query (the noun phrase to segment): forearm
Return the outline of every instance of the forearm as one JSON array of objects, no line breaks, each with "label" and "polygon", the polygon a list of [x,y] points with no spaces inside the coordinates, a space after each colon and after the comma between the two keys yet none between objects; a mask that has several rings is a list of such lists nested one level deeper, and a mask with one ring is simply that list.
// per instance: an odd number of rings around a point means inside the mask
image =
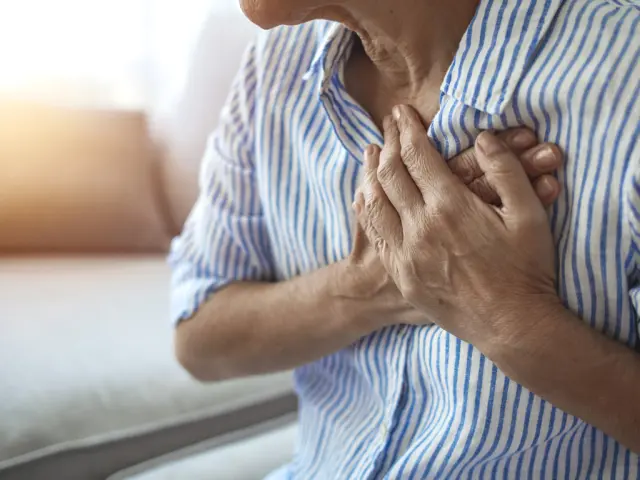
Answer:
[{"label": "forearm", "polygon": [[489,355],[508,376],[564,411],[580,418],[603,431],[634,451],[640,453],[640,355],[626,346],[615,341],[592,329],[567,309],[557,306],[539,318],[533,318],[529,325],[534,325],[530,332],[493,350]]},{"label": "forearm", "polygon": [[375,329],[369,319],[370,303],[343,296],[344,270],[340,264],[335,264],[303,276],[279,283],[241,283],[233,284],[216,293],[205,303],[194,317],[183,322],[176,330],[176,350],[179,360],[188,371],[201,380],[207,381],[286,370],[305,364],[344,348]]}]

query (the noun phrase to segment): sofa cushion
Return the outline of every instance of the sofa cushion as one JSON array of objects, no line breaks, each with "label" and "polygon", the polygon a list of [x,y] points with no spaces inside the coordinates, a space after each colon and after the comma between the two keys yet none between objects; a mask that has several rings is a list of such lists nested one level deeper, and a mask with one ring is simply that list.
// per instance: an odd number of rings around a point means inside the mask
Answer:
[{"label": "sofa cushion", "polygon": [[172,352],[172,330],[168,316],[168,286],[170,273],[162,257],[67,258],[45,257],[0,260],[0,450],[0,477],[4,479],[103,479],[110,473],[217,435],[295,412],[290,374],[281,374],[204,386],[193,381],[175,362]]},{"label": "sofa cushion", "polygon": [[149,138],[145,115],[135,112],[88,110],[41,105],[0,99],[0,251],[164,251],[170,239],[160,205],[160,196],[158,163]]}]

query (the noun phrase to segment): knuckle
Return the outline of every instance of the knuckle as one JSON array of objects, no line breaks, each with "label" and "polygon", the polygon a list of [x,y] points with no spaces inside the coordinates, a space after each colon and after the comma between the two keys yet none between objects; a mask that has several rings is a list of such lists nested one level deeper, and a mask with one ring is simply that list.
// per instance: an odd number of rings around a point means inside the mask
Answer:
[{"label": "knuckle", "polygon": [[375,218],[380,214],[382,207],[382,201],[381,197],[378,192],[374,188],[369,194],[366,199],[365,205],[365,209],[367,214],[370,218]]},{"label": "knuckle", "polygon": [[438,221],[432,217],[426,216],[406,227],[403,233],[406,240],[406,247],[409,254],[409,258],[412,259],[424,254],[424,249],[436,242],[438,237],[437,233],[434,236],[434,232],[437,232],[437,228]]},{"label": "knuckle", "polygon": [[486,173],[490,178],[492,182],[497,183],[507,184],[513,181],[513,176],[515,171],[510,161],[511,159],[501,155],[499,158],[495,158],[490,162]]},{"label": "knuckle", "polygon": [[497,193],[489,183],[486,177],[482,177],[478,179],[469,184],[469,189],[477,196],[486,203],[497,205],[500,203],[500,198]]},{"label": "knuckle", "polygon": [[477,176],[477,163],[474,150],[470,150],[462,153],[458,158],[458,164],[455,171],[456,175],[467,185],[473,181]]},{"label": "knuckle", "polygon": [[453,202],[448,199],[443,195],[434,195],[430,201],[428,205],[430,215],[438,218],[451,216],[453,213]]},{"label": "knuckle", "polygon": [[377,175],[378,179],[381,183],[387,183],[391,181],[395,177],[396,173],[396,160],[392,157],[386,157],[382,159],[377,171]]},{"label": "knuckle", "polygon": [[401,148],[401,155],[403,159],[408,160],[412,160],[417,158],[418,152],[416,144],[412,140],[403,144]]},{"label": "knuckle", "polygon": [[379,237],[376,237],[373,242],[373,246],[376,252],[381,253],[383,252],[385,248],[385,244],[384,240]]}]

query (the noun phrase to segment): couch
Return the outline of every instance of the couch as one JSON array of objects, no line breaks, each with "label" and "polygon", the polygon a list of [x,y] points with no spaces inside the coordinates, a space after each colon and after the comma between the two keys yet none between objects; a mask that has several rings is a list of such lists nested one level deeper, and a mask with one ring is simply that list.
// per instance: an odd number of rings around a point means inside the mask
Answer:
[{"label": "couch", "polygon": [[296,403],[290,372],[201,386],[177,365],[172,352],[172,327],[168,314],[169,269],[164,261],[170,238],[178,231],[196,195],[197,166],[247,42],[256,32],[232,2],[212,2],[194,42],[184,42],[190,65],[183,81],[172,84],[146,117],[136,112],[80,111],[20,104],[0,109],[0,261],[0,480],[196,479],[247,480],[260,478],[291,459],[296,435]]}]

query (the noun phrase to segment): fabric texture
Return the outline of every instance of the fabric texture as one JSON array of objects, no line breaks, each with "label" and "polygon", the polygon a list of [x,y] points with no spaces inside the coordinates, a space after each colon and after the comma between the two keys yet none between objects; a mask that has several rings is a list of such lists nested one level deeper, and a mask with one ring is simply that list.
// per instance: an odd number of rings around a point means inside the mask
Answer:
[{"label": "fabric texture", "polygon": [[[480,131],[527,125],[542,140],[558,144],[567,158],[558,176],[564,193],[548,214],[558,253],[558,291],[565,304],[592,328],[632,348],[638,346],[637,303],[637,179],[633,180],[640,157],[640,8],[636,1],[482,0],[442,86],[441,106],[427,134],[447,160],[471,146]],[[246,55],[218,129],[211,137],[201,172],[200,195],[181,236],[174,240],[170,259],[173,266],[172,315],[175,322],[189,318],[210,295],[229,282],[251,280],[285,280],[347,257],[351,248],[352,202],[361,169],[361,153],[368,144],[383,142],[380,133],[366,112],[354,102],[344,87],[344,69],[354,38],[345,27],[323,21],[294,27],[282,27],[262,35]],[[300,433],[295,459],[278,478],[384,479],[640,478],[640,457],[595,428],[563,412],[510,380],[477,350],[434,325],[426,327],[395,326],[378,331],[343,350],[297,370],[295,380],[300,402]]]},{"label": "fabric texture", "polygon": [[172,330],[166,321],[168,309],[167,286],[171,274],[162,257],[111,257],[107,258],[37,258],[0,260],[0,479],[29,479],[102,480],[115,471],[202,441],[295,413],[296,405],[290,373],[205,385],[193,381],[176,362],[172,353]]},{"label": "fabric texture", "polygon": [[143,113],[88,110],[0,101],[0,237],[0,251],[82,251],[159,252],[168,249],[170,239],[158,204],[159,196],[156,165]]}]

